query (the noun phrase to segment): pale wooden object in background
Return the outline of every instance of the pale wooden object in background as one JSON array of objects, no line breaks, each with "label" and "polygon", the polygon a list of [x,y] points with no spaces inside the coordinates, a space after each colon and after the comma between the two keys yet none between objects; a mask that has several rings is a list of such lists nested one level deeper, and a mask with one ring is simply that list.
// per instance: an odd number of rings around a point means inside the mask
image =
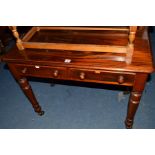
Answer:
[{"label": "pale wooden object in background", "polygon": [[18,34],[16,26],[9,26],[9,27],[11,30],[13,34],[16,39],[16,44],[19,50],[23,50],[24,48],[22,44],[22,40],[19,38],[19,34]]},{"label": "pale wooden object in background", "polygon": [[[129,64],[132,62],[132,57],[134,49],[134,42],[137,30],[137,26],[135,26],[123,27],[38,27],[34,27],[24,36],[22,40],[19,37],[16,26],[10,26],[10,28],[12,31],[17,41],[16,43],[19,50],[24,50],[24,48],[43,49],[50,49],[61,50],[84,51],[103,52],[107,53],[111,53],[111,54],[115,53],[119,54],[123,53],[126,54],[125,61],[128,65]],[[42,30],[70,30],[89,31],[113,31],[124,31],[128,32],[128,44],[125,46],[110,45],[88,44],[83,44],[63,43],[55,43],[31,42],[30,40],[37,31],[41,31]],[[120,59],[116,56],[115,55],[116,59],[115,60],[119,61]]]}]

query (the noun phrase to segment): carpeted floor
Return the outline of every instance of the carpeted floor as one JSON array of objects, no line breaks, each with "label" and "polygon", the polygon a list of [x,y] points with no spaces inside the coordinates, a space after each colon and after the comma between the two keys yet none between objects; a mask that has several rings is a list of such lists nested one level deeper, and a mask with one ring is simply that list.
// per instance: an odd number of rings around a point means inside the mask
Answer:
[{"label": "carpeted floor", "polygon": [[[58,81],[54,82],[50,80],[37,80],[31,79],[30,83],[37,98],[40,104],[45,112],[45,116],[38,116],[33,110],[29,102],[22,92],[20,88],[13,78],[9,71],[4,63],[0,63],[0,128],[4,128],[11,129],[17,128],[21,129],[23,128],[28,129],[26,128],[37,129],[37,128],[66,129],[120,129],[124,128],[124,121],[126,114],[128,100],[129,96],[128,94],[120,98],[122,91],[117,89],[113,90],[111,87],[95,85],[84,84],[65,82],[60,82]],[[155,128],[155,74],[152,74],[150,80],[147,84],[138,110],[135,119],[134,129],[140,129]],[[155,33],[151,33],[151,41],[154,54],[155,52]]]}]

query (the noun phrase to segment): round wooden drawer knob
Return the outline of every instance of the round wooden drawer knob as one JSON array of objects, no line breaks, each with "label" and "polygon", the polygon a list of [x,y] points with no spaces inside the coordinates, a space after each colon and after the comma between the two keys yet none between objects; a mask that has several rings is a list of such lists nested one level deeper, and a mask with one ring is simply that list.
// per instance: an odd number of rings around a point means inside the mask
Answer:
[{"label": "round wooden drawer knob", "polygon": [[58,77],[58,72],[59,74],[58,70],[55,70],[53,74],[55,76],[53,77]]},{"label": "round wooden drawer knob", "polygon": [[120,75],[118,78],[118,83],[120,84],[124,83],[124,76]]},{"label": "round wooden drawer knob", "polygon": [[83,72],[81,73],[80,74],[80,79],[83,80],[85,79],[85,73]]},{"label": "round wooden drawer knob", "polygon": [[23,70],[22,68],[22,73],[25,74],[27,70],[26,66]]}]

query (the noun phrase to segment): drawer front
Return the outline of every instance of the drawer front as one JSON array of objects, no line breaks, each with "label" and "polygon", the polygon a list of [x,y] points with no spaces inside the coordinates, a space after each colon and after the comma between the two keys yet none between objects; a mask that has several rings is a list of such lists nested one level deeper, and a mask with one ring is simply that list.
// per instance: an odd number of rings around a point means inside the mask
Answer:
[{"label": "drawer front", "polygon": [[57,79],[61,78],[61,79],[65,77],[66,75],[66,73],[65,68],[61,67],[51,67],[47,66],[31,65],[16,65],[16,68],[19,73],[26,76],[40,77],[51,78],[59,78]]},{"label": "drawer front", "polygon": [[92,82],[90,81],[94,82],[111,84],[126,85],[130,85],[129,86],[133,85],[135,74],[128,73],[124,73],[122,74],[118,72],[111,72],[96,70],[88,70],[80,69],[80,70],[73,68],[72,67],[69,71],[70,77],[73,81],[74,79],[76,80],[85,81]]}]

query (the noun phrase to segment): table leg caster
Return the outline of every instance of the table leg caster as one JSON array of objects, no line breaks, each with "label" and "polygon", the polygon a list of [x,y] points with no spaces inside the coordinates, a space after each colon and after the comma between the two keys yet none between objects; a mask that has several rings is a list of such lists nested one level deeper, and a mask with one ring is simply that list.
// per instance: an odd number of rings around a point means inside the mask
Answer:
[{"label": "table leg caster", "polygon": [[125,125],[126,129],[132,129],[133,123],[133,121],[128,119],[125,121]]},{"label": "table leg caster", "polygon": [[37,112],[39,116],[45,115],[43,114],[46,112],[42,111],[39,111],[41,112]]},{"label": "table leg caster", "polygon": [[132,129],[132,126],[126,126],[126,129]]}]

